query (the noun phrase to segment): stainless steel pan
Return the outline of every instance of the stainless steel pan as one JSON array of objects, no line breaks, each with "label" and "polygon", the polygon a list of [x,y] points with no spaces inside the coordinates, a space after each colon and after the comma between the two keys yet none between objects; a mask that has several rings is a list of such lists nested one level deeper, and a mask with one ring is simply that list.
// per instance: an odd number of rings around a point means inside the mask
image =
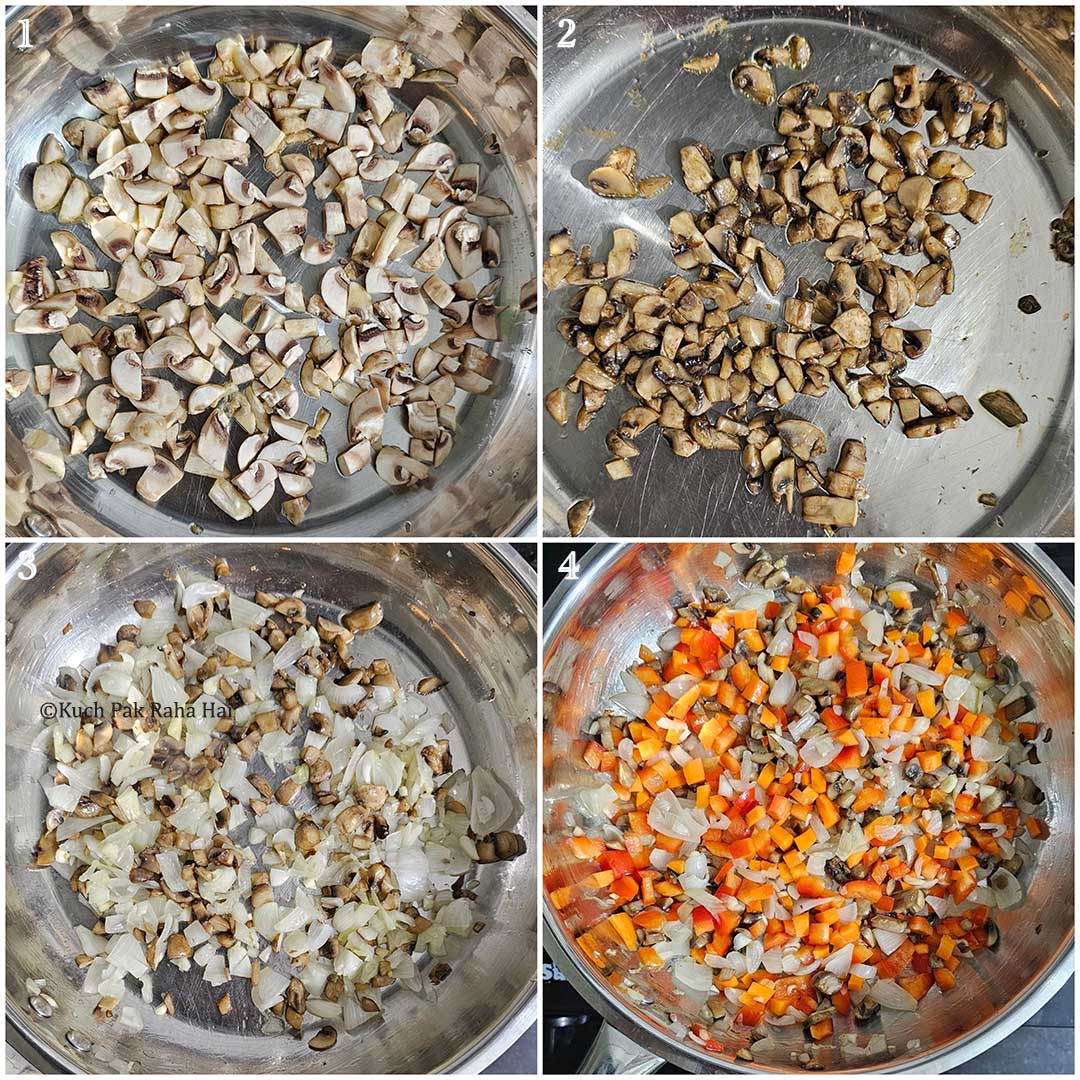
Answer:
[{"label": "stainless steel pan", "polygon": [[[334,1050],[320,1054],[285,1035],[263,1036],[265,1017],[252,1007],[241,979],[233,984],[234,1014],[222,1019],[197,972],[158,971],[154,1002],[170,988],[178,1007],[175,1017],[157,1017],[130,990],[127,997],[145,1017],[145,1031],[136,1035],[92,1019],[93,997],[83,994],[73,924],[93,921],[59,875],[27,870],[45,809],[39,779],[48,762],[29,746],[40,725],[40,707],[60,665],[84,661],[131,616],[130,601],[137,593],[167,603],[172,587],[162,574],[171,569],[209,574],[214,555],[206,545],[94,544],[53,543],[9,548],[7,571],[7,1010],[9,1041],[40,1071],[179,1073],[412,1073],[481,1070],[507,1048],[535,1018],[536,954],[536,815],[527,809],[516,827],[527,839],[528,854],[481,870],[478,906],[486,930],[474,936],[432,1005],[401,989],[386,996],[385,1018],[351,1035],[341,1032]],[[381,597],[386,618],[364,643],[373,655],[393,656],[405,679],[436,670],[448,680],[445,703],[461,735],[453,756],[465,766],[484,764],[499,772],[526,808],[536,805],[536,581],[530,568],[508,546],[414,545],[393,543],[283,547],[243,543],[221,546],[237,591],[304,589],[308,607],[332,616],[354,600]],[[51,1016],[40,1016],[29,1003],[25,980],[39,977],[58,1004]],[[23,560],[28,553],[36,570],[27,580]]]},{"label": "stainless steel pan", "polygon": [[[463,160],[480,161],[488,193],[506,199],[514,215],[495,219],[503,253],[500,327],[503,339],[495,348],[503,372],[493,396],[463,398],[453,453],[428,485],[404,491],[387,487],[370,469],[348,478],[340,475],[332,459],[344,440],[344,411],[337,402],[323,401],[334,413],[326,432],[332,461],[318,470],[309,513],[299,532],[324,535],[498,536],[516,533],[534,516],[536,499],[535,316],[519,307],[520,290],[535,274],[536,161],[535,20],[520,7],[396,6],[97,6],[9,8],[7,14],[7,269],[36,254],[55,256],[47,234],[57,227],[55,219],[36,212],[29,200],[29,169],[42,138],[75,115],[93,115],[80,91],[95,75],[111,72],[128,85],[136,65],[176,59],[185,50],[205,66],[216,41],[230,33],[307,43],[331,36],[338,57],[347,58],[374,33],[406,40],[424,66],[445,67],[459,75],[457,86],[434,88],[454,105],[458,116],[444,134]],[[207,479],[188,476],[155,507],[135,495],[136,473],[90,482],[84,456],[70,459],[62,489],[36,496],[18,531],[24,535],[79,535],[186,536],[195,528],[206,535],[278,535],[293,529],[270,507],[237,524],[206,499]],[[8,406],[8,471],[26,466],[18,438],[41,425],[67,440],[41,398],[29,391]],[[8,339],[8,366],[44,363],[55,338],[12,335]],[[282,264],[291,280],[302,280],[307,296],[317,289],[318,272],[291,255]],[[413,107],[427,90],[407,84],[398,94],[399,107]],[[482,147],[488,133],[497,134],[502,154],[484,154]],[[20,51],[21,19],[29,19],[32,49]],[[397,418],[389,418],[386,441],[403,445]],[[318,404],[302,395],[301,419],[313,419]],[[322,223],[317,199],[309,196],[310,221]]]},{"label": "stainless steel pan", "polygon": [[[906,440],[896,423],[886,431],[833,390],[820,399],[796,397],[788,411],[819,424],[829,436],[831,463],[845,435],[866,439],[868,490],[857,532],[864,536],[1071,535],[1073,513],[1073,432],[1074,274],[1050,252],[1050,225],[1074,193],[1072,8],[754,6],[611,6],[544,9],[544,236],[570,226],[577,244],[590,243],[598,258],[607,256],[613,226],[632,227],[641,240],[633,277],[657,283],[672,272],[667,222],[675,211],[700,206],[682,184],[678,148],[690,141],[705,141],[717,156],[775,140],[773,112],[732,91],[728,73],[760,45],[802,32],[812,43],[813,57],[805,72],[779,71],[778,89],[808,77],[826,90],[870,87],[898,62],[965,75],[989,98],[1005,96],[1011,112],[1008,148],[964,152],[976,169],[975,187],[994,194],[993,206],[980,226],[958,223],[963,239],[955,254],[956,291],[932,309],[916,309],[904,324],[933,330],[931,348],[907,368],[909,377],[967,395],[976,416],[959,429],[930,440]],[[597,502],[588,536],[818,535],[816,528],[777,507],[767,495],[748,496],[737,454],[712,452],[678,460],[655,428],[639,438],[633,478],[611,483],[603,472],[604,437],[630,399],[621,389],[584,434],[544,418],[544,528],[549,535],[566,535],[566,509],[590,494]],[[655,199],[604,200],[585,186],[587,172],[616,144],[637,146],[643,175],[666,173],[676,178],[672,187]],[[578,361],[556,331],[572,288],[544,296],[544,392],[566,380]],[[781,239],[774,248],[786,262],[789,282],[828,276],[818,243],[788,247]],[[1011,390],[1031,418],[1023,427],[1008,430],[976,403],[981,393],[998,387]],[[703,78],[680,70],[684,59],[718,51],[719,67]],[[761,289],[748,313],[775,321],[778,310]],[[1018,311],[1017,299],[1031,292],[1043,306],[1033,317]],[[994,509],[978,502],[980,493],[998,495]],[[560,20],[574,20],[573,35]],[[571,36],[575,47],[556,47]]]},{"label": "stainless steel pan", "polygon": [[[1028,896],[1020,909],[1000,913],[1000,950],[978,953],[960,968],[956,987],[945,997],[934,991],[915,1013],[887,1012],[862,1034],[883,1030],[890,1049],[878,1056],[845,1056],[839,1041],[806,1045],[800,1027],[776,1029],[767,1048],[755,1043],[753,1064],[712,1053],[676,1038],[652,1016],[616,993],[566,935],[555,909],[545,900],[544,946],[570,981],[616,1030],[605,1032],[583,1072],[648,1072],[663,1058],[691,1071],[792,1072],[792,1053],[812,1052],[814,1068],[828,1071],[941,1073],[987,1049],[1019,1026],[1064,985],[1073,970],[1074,762],[1074,660],[1073,588],[1049,559],[1035,548],[974,543],[898,547],[876,543],[863,550],[867,581],[907,580],[932,593],[928,578],[914,576],[916,560],[925,553],[948,568],[950,582],[965,581],[980,593],[972,613],[991,630],[997,644],[1017,661],[1022,677],[1031,683],[1041,719],[1053,725],[1052,742],[1040,746],[1040,758],[1048,764],[1047,794],[1050,830],[1026,884]],[[583,723],[605,709],[611,691],[622,687],[617,673],[635,655],[638,643],[653,642],[669,623],[673,595],[700,593],[700,585],[718,581],[713,558],[719,548],[734,558],[736,569],[745,570],[751,561],[727,544],[596,545],[582,561],[580,580],[561,584],[545,606],[544,826],[546,846],[545,875],[558,868],[552,842],[563,835],[568,823],[551,811],[572,786],[596,784],[597,773],[573,765],[567,749]],[[810,580],[832,579],[836,544],[767,543],[767,553],[788,556],[789,570]],[[1002,597],[1011,590],[1010,604],[1033,613],[1018,617],[1003,605]],[[836,1035],[856,1030],[849,1021],[837,1021]],[[1034,596],[1044,597],[1050,616],[1038,605],[1030,606]]]}]

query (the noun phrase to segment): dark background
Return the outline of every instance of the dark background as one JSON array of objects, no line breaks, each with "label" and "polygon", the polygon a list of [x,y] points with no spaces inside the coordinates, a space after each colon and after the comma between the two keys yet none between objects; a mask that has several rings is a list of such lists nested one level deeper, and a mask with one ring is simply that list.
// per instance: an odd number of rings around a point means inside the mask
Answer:
[{"label": "dark background", "polygon": [[[1074,1057],[1074,980],[1070,979],[1064,988],[1022,1027],[1000,1043],[951,1072],[970,1074],[1072,1074]],[[545,952],[543,975],[543,1068],[545,1073],[574,1073],[585,1055],[601,1023],[600,1017],[577,993],[555,968]],[[564,577],[558,568],[572,550],[580,559],[593,543],[547,542],[543,546],[542,590],[545,603]],[[1071,581],[1075,580],[1074,546],[1066,543],[1039,545]],[[685,1071],[666,1063],[657,1071],[668,1074],[678,1074]]]}]

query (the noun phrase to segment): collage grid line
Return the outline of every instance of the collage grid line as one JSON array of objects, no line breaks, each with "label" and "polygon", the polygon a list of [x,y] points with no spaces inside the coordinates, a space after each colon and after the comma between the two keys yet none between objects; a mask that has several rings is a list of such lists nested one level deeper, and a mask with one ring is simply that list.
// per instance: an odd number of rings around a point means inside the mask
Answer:
[{"label": "collage grid line", "polygon": [[355,5],[145,2],[5,5],[6,532],[4,617],[6,1074],[567,1076],[678,1073],[1076,1075],[1075,1052],[1075,8],[1071,6],[738,4]]}]

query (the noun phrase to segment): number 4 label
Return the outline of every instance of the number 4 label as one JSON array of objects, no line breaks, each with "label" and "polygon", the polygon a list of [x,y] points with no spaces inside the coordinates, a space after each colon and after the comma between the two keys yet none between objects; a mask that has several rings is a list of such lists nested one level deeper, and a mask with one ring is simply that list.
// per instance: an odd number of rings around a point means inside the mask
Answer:
[{"label": "number 4 label", "polygon": [[564,575],[567,581],[577,581],[579,577],[580,571],[575,550],[571,550],[559,566],[558,571]]},{"label": "number 4 label", "polygon": [[557,43],[557,48],[574,48],[576,44],[576,40],[574,36],[576,29],[576,24],[574,20],[569,18],[563,18],[559,20],[559,27],[563,32],[562,36]]}]

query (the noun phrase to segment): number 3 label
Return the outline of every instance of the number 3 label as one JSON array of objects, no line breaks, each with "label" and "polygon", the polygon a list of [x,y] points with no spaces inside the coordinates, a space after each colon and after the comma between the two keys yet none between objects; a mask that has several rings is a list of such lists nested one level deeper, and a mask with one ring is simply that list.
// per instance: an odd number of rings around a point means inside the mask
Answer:
[{"label": "number 3 label", "polygon": [[574,20],[569,18],[564,18],[559,20],[559,26],[563,32],[562,36],[557,43],[557,47],[562,48],[574,48],[576,44],[576,40],[574,36],[576,29],[576,24]]}]

